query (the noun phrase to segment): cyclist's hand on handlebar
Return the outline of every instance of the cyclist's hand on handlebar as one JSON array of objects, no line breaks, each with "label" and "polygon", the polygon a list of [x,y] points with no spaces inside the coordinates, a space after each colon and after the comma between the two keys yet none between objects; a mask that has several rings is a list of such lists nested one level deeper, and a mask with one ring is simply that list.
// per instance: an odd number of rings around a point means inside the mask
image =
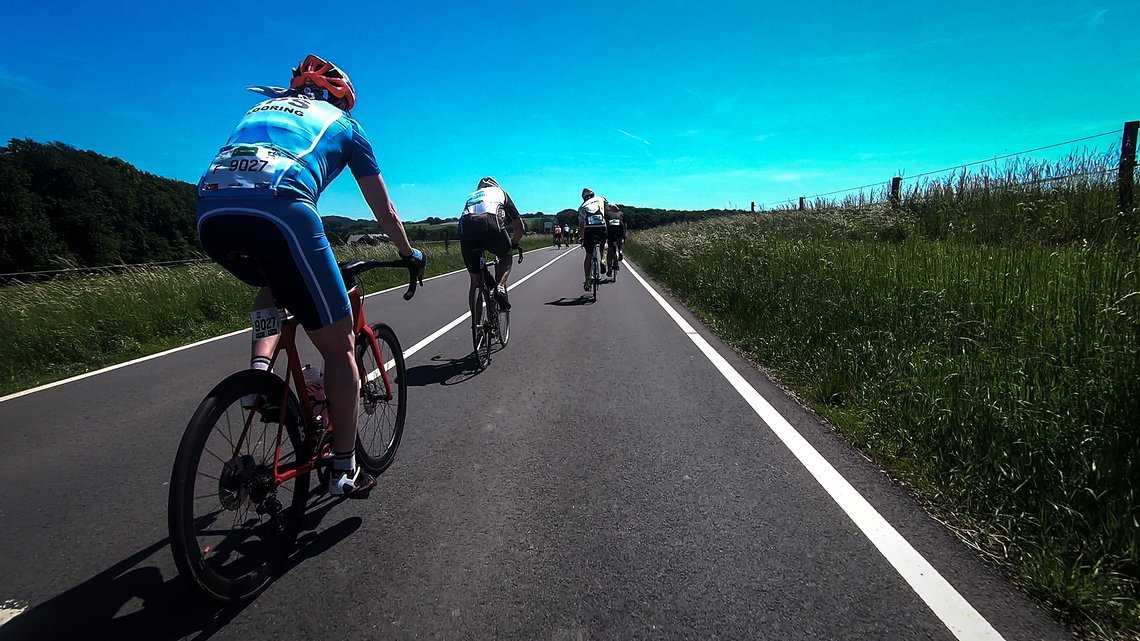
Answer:
[{"label": "cyclist's hand on handlebar", "polygon": [[412,247],[412,254],[405,256],[401,254],[401,259],[407,264],[413,275],[422,284],[424,274],[426,270],[427,258],[425,253],[418,249]]},{"label": "cyclist's hand on handlebar", "polygon": [[523,250],[519,243],[513,243],[511,248],[517,252],[518,256],[518,262],[521,263],[523,258]]}]

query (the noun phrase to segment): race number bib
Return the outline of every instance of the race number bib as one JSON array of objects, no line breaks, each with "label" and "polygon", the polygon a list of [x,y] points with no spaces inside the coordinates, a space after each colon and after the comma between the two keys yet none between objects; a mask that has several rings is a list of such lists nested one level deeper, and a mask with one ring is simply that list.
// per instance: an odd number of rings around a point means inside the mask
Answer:
[{"label": "race number bib", "polygon": [[293,163],[292,159],[269,147],[250,145],[241,145],[222,149],[214,159],[204,179],[207,190],[228,189],[262,189],[275,190],[281,174]]},{"label": "race number bib", "polygon": [[278,335],[280,331],[282,319],[280,311],[276,308],[268,308],[256,310],[251,314],[251,319],[253,334],[253,340],[257,340]]},{"label": "race number bib", "polygon": [[611,226],[620,226],[621,224],[621,220],[619,219],[611,219],[607,221],[607,224]]},{"label": "race number bib", "polygon": [[486,210],[484,205],[485,191],[479,190],[470,195],[466,202],[465,207],[471,213],[485,213]]},{"label": "race number bib", "polygon": [[587,225],[605,225],[604,217],[600,214],[594,214],[587,217]]}]

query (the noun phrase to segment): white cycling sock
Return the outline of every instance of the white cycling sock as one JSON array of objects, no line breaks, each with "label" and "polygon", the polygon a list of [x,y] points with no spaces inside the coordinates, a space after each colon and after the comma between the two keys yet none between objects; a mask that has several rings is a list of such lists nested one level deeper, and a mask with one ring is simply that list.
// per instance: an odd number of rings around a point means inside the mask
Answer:
[{"label": "white cycling sock", "polygon": [[265,356],[256,356],[251,359],[250,368],[254,370],[268,371],[270,363],[270,358]]}]

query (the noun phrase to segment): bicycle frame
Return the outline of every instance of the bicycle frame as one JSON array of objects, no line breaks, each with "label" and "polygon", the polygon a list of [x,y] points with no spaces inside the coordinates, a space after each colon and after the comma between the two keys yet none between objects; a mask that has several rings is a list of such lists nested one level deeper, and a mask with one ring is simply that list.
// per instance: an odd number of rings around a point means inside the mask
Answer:
[{"label": "bicycle frame", "polygon": [[[323,453],[315,450],[307,461],[291,466],[281,466],[281,454],[285,433],[284,423],[290,383],[291,382],[300,402],[304,429],[307,436],[316,441],[315,426],[313,422],[313,405],[303,383],[304,375],[295,343],[298,323],[295,319],[290,318],[283,322],[268,370],[272,371],[282,353],[286,355],[287,363],[284,392],[279,402],[278,431],[276,439],[273,471],[275,484],[280,485],[299,475],[313,471]],[[368,340],[374,354],[381,354],[375,335],[368,324],[363,311],[362,293],[358,285],[348,291],[354,322],[354,334],[358,340],[363,336]],[[387,363],[379,363],[378,372],[369,372],[365,380],[365,373],[360,373],[362,381],[371,381],[378,377],[382,378],[386,395],[393,395],[392,383],[387,371]],[[234,447],[235,455],[240,452],[249,431],[256,412],[250,411],[245,420],[244,428]],[[330,419],[324,428],[330,434],[334,427]]]}]

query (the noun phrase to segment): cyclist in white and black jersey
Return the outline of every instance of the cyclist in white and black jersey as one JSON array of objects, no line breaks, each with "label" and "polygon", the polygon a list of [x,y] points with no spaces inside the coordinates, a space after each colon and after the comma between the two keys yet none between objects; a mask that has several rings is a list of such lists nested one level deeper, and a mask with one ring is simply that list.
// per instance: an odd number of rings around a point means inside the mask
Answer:
[{"label": "cyclist in white and black jersey", "polygon": [[589,292],[591,285],[591,264],[593,248],[596,244],[605,245],[607,237],[605,219],[605,215],[607,202],[604,197],[596,195],[590,188],[585,187],[581,194],[583,202],[578,209],[579,219],[579,228],[581,232],[581,243],[585,250],[584,267],[584,290]]},{"label": "cyclist in white and black jersey", "polygon": [[[511,251],[520,241],[525,231],[519,211],[506,191],[501,188],[493,177],[487,176],[480,180],[475,191],[468,198],[459,221],[458,230],[464,263],[470,275],[469,306],[474,310],[474,298],[481,272],[479,262],[484,250],[489,251],[497,257],[495,272],[496,283],[495,292],[500,308],[508,312],[510,308],[506,293],[506,285],[511,269]],[[507,223],[512,227],[508,238]]]}]

